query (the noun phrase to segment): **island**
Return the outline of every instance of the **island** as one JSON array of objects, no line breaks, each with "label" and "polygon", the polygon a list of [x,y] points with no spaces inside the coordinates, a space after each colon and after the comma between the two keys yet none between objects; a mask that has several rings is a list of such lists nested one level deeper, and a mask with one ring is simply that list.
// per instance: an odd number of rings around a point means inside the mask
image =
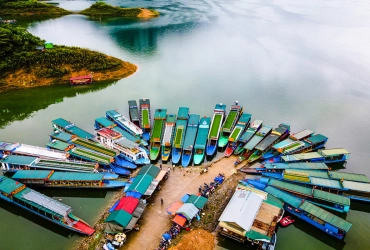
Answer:
[{"label": "island", "polygon": [[0,15],[10,15],[14,16],[23,15],[62,15],[71,14],[72,12],[66,10],[56,6],[34,0],[19,1],[17,0],[13,1],[5,0],[0,0]]},{"label": "island", "polygon": [[121,60],[101,53],[78,47],[70,47],[50,44],[33,35],[23,28],[9,24],[0,26],[0,48],[0,59],[0,92],[8,90],[26,88],[56,84],[67,84],[70,78],[75,76],[92,75],[95,82],[106,80],[118,80],[133,74],[137,69],[136,65]]}]

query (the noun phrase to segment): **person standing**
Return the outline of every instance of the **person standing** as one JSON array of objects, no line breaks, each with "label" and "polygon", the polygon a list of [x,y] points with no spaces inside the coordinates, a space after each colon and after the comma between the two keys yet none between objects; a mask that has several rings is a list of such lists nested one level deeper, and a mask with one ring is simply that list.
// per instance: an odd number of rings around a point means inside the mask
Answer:
[{"label": "person standing", "polygon": [[163,205],[164,201],[163,202],[163,198],[161,198],[161,205]]},{"label": "person standing", "polygon": [[160,168],[162,171],[162,164],[160,164]]}]

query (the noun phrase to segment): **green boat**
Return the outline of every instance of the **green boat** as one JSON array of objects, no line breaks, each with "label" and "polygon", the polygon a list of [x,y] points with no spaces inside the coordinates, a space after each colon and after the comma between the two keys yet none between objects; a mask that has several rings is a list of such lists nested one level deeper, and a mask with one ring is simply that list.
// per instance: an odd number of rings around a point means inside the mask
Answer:
[{"label": "green boat", "polygon": [[178,164],[181,158],[182,150],[184,142],[189,116],[189,108],[185,107],[180,107],[178,113],[175,132],[175,140],[173,141],[172,154],[172,163],[174,164]]},{"label": "green boat", "polygon": [[139,100],[140,119],[140,120],[142,131],[143,129],[143,137],[147,142],[150,138],[151,127],[150,120],[151,115],[150,112],[150,100],[145,98]]},{"label": "green boat", "polygon": [[243,112],[243,106],[238,105],[238,100],[234,103],[236,104],[231,106],[230,111],[222,127],[220,135],[218,142],[218,147],[222,148],[226,146],[228,142],[230,136],[239,118]]},{"label": "green boat", "polygon": [[150,159],[153,160],[157,160],[160,151],[161,143],[163,135],[163,129],[166,117],[167,109],[156,109],[154,119],[154,125],[151,136],[150,141],[151,142],[150,149]]},{"label": "green boat", "polygon": [[235,149],[236,149],[239,138],[240,138],[244,131],[249,125],[251,117],[251,114],[247,114],[245,113],[241,115],[239,120],[235,127],[234,128],[228,139],[228,145],[225,151],[225,156],[228,157],[232,154]]},{"label": "green boat", "polygon": [[162,161],[168,161],[169,157],[171,153],[171,147],[173,139],[174,130],[176,122],[176,115],[174,114],[168,114],[166,117],[164,134],[162,142]]},{"label": "green boat", "polygon": [[211,118],[209,117],[202,117],[200,121],[198,131],[194,147],[194,154],[193,161],[195,165],[197,165],[201,164],[204,158],[205,154],[206,145],[207,141],[207,137],[209,132],[211,122]]},{"label": "green boat", "polygon": [[247,130],[243,133],[241,137],[239,138],[237,147],[234,151],[234,155],[240,155],[244,150],[244,148],[243,148],[245,145],[255,134],[262,126],[263,125],[263,121],[261,120],[255,120],[255,121],[251,123]]},{"label": "green boat", "polygon": [[207,156],[211,156],[215,154],[217,148],[219,136],[221,128],[222,122],[223,122],[226,110],[226,105],[225,105],[221,103],[220,104],[216,104],[214,111],[214,113],[211,124],[211,128],[209,132],[206,151]]}]

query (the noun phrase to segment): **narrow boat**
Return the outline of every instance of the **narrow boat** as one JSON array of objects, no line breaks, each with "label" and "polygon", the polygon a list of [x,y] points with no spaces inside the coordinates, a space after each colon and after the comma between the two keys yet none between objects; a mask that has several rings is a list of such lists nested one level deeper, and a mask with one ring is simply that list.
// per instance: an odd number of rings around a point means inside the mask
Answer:
[{"label": "narrow boat", "polygon": [[70,80],[70,84],[71,86],[82,85],[91,84],[93,80],[93,78],[92,74],[88,75],[82,76],[71,77]]},{"label": "narrow boat", "polygon": [[226,146],[228,142],[230,136],[239,118],[243,112],[243,106],[238,105],[238,101],[236,101],[234,105],[232,105],[225,121],[223,125],[221,130],[220,135],[218,142],[218,147],[222,148]]},{"label": "narrow boat", "polygon": [[207,145],[206,152],[207,156],[211,156],[215,154],[217,148],[220,131],[222,123],[223,122],[226,110],[226,105],[225,105],[221,103],[220,104],[216,104],[211,124],[211,128],[208,135]]},{"label": "narrow boat", "polygon": [[130,100],[128,101],[129,109],[129,114],[131,122],[134,123],[137,127],[141,127],[139,116],[138,108],[136,100]]},{"label": "narrow boat", "polygon": [[177,164],[180,162],[182,150],[184,142],[189,116],[189,108],[185,107],[180,107],[179,109],[176,123],[175,136],[172,147],[172,162],[173,164]]},{"label": "narrow boat", "polygon": [[253,137],[245,145],[241,154],[238,158],[236,162],[234,164],[236,165],[249,158],[249,157],[252,153],[255,147],[272,131],[272,127],[265,125],[260,129],[259,129]]},{"label": "narrow boat", "polygon": [[167,109],[156,109],[154,117],[154,123],[153,130],[151,136],[150,143],[151,141],[150,148],[150,159],[153,160],[157,160],[158,157],[160,152],[161,143],[163,136],[164,120],[165,122],[166,117]]},{"label": "narrow boat", "polygon": [[194,154],[193,161],[195,165],[198,165],[202,163],[204,159],[206,146],[207,141],[207,137],[209,132],[211,122],[211,118],[209,117],[204,117],[200,119],[200,121],[198,131],[194,147]]},{"label": "narrow boat", "polygon": [[228,145],[225,151],[225,156],[228,157],[233,153],[237,146],[239,139],[243,133],[244,131],[249,125],[251,117],[251,114],[247,114],[245,113],[241,115],[240,118],[237,123],[233,130],[228,139]]},{"label": "narrow boat", "polygon": [[257,174],[261,175],[261,174],[269,172],[271,173],[280,172],[280,174],[283,170],[290,169],[312,170],[319,171],[327,171],[330,169],[329,168],[326,164],[322,163],[312,163],[300,162],[298,163],[265,163],[260,167],[255,168],[245,167],[241,168],[239,171],[250,174]]},{"label": "narrow boat", "polygon": [[151,140],[150,139],[151,127],[151,123],[150,104],[150,100],[145,98],[139,100],[140,116],[141,127],[143,131],[143,138],[147,141]]},{"label": "narrow boat", "polygon": [[187,126],[185,138],[183,148],[181,163],[182,166],[185,167],[189,166],[190,163],[192,158],[194,147],[195,140],[196,138],[199,125],[199,122],[200,116],[196,114],[191,114],[189,118],[188,126]]},{"label": "narrow boat", "polygon": [[46,196],[27,187],[21,183],[4,176],[0,176],[0,198],[26,210],[47,220],[63,227],[82,234],[89,235],[93,234],[95,230],[83,220],[73,215],[71,207],[58,201]]},{"label": "narrow boat", "polygon": [[174,114],[167,114],[165,124],[165,128],[163,137],[162,142],[162,153],[161,151],[162,157],[162,161],[168,161],[169,158],[171,153],[171,148],[173,140],[174,135],[174,131],[176,122],[176,115]]},{"label": "narrow boat", "polygon": [[281,158],[281,162],[289,163],[300,162],[319,162],[328,163],[343,162],[348,160],[350,153],[350,152],[343,148],[334,148],[332,149],[321,149],[317,152],[303,153],[283,156],[279,157]]},{"label": "narrow boat", "polygon": [[83,173],[61,172],[54,172],[54,170],[18,170],[11,178],[22,183],[28,186],[42,187],[65,188],[83,188],[102,189],[121,188],[125,186],[126,182],[107,180],[105,178],[105,174],[95,173]]},{"label": "narrow boat", "polygon": [[242,135],[239,139],[238,142],[237,147],[234,151],[234,155],[238,155],[244,151],[243,147],[244,147],[247,142],[249,142],[249,141],[262,126],[263,125],[263,121],[261,120],[256,120],[252,122],[248,128]]},{"label": "narrow boat", "polygon": [[263,160],[269,159],[277,156],[281,154],[281,153],[288,154],[292,151],[292,153],[303,148],[305,144],[301,141],[309,137],[313,136],[313,131],[305,129],[297,133],[291,135],[286,139],[273,145],[272,148],[263,154],[261,158]]},{"label": "narrow boat", "polygon": [[52,121],[52,126],[56,129],[62,130],[63,131],[77,136],[78,137],[90,140],[91,139],[93,139],[94,135],[78,127],[74,124],[62,118],[59,118]]},{"label": "narrow boat", "polygon": [[110,120],[117,124],[117,126],[131,134],[140,139],[143,133],[142,130],[128,119],[121,114],[115,110],[110,110],[106,112],[106,117]]},{"label": "narrow boat", "polygon": [[262,154],[269,150],[272,146],[275,143],[283,139],[289,135],[290,127],[290,125],[282,123],[276,128],[259,143],[255,148],[255,150],[252,155],[248,158],[247,163],[251,163],[261,158]]}]

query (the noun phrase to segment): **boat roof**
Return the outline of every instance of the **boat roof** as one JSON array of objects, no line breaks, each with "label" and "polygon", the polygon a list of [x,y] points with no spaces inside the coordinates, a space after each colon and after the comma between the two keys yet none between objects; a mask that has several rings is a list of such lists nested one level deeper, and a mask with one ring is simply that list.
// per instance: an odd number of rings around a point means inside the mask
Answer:
[{"label": "boat roof", "polygon": [[12,151],[12,150],[20,145],[19,143],[5,142],[0,141],[0,151]]},{"label": "boat roof", "polygon": [[281,135],[290,130],[290,126],[289,124],[281,123],[278,127],[274,129],[274,132],[279,133],[277,134]]},{"label": "boat roof", "polygon": [[63,132],[64,131],[59,130],[55,130],[50,136],[53,138],[57,139],[61,141],[68,142],[72,140],[72,139],[76,137],[76,135],[71,134]]},{"label": "boat roof", "polygon": [[198,129],[199,120],[200,116],[195,114],[191,114],[189,118],[189,121],[187,125],[186,135],[185,136],[183,148],[186,150],[187,149],[192,149],[193,146],[195,141]]},{"label": "boat roof", "polygon": [[314,135],[304,140],[310,143],[311,144],[316,144],[321,142],[324,141],[328,140],[328,138],[327,137],[320,134],[315,134],[317,135]]},{"label": "boat roof", "polygon": [[282,200],[286,203],[293,206],[293,207],[297,208],[301,205],[302,201],[302,200],[286,192],[280,190],[276,188],[271,186],[268,186],[263,190],[274,196]]},{"label": "boat roof", "polygon": [[165,119],[166,117],[167,109],[156,109],[155,112],[154,119]]},{"label": "boat roof", "polygon": [[306,201],[304,201],[300,208],[301,209],[306,212],[313,215],[318,218],[330,224],[347,232],[351,228],[352,224],[349,222],[340,218],[341,217],[335,216],[336,215],[330,213],[325,210]]},{"label": "boat roof", "polygon": [[38,161],[38,157],[27,156],[17,155],[9,155],[0,160],[1,163],[3,163],[15,165],[30,166],[34,166]]},{"label": "boat roof", "polygon": [[152,164],[148,165],[146,165],[141,168],[137,175],[140,176],[138,175],[143,175],[147,174],[153,177],[154,178],[156,178],[160,172],[162,170],[156,166]]},{"label": "boat roof", "polygon": [[68,121],[62,118],[59,118],[54,120],[53,119],[52,123],[60,127],[61,127],[70,133],[82,138],[89,139],[95,138],[93,137],[95,136],[76,126],[74,125],[76,124],[71,123]]},{"label": "boat roof", "polygon": [[290,138],[288,138],[284,140],[280,142],[279,142],[274,145],[273,146],[274,149],[284,148],[284,147],[288,146],[288,145],[293,143],[297,141]]},{"label": "boat roof", "polygon": [[114,118],[114,120],[120,123],[126,127],[128,129],[136,134],[142,134],[142,130],[133,123],[131,121],[121,114],[114,110],[111,110],[106,112],[108,115],[109,116]]},{"label": "boat roof", "polygon": [[225,112],[226,110],[226,105],[221,103],[220,104],[216,104],[215,107],[215,112],[216,110]]},{"label": "boat roof", "polygon": [[115,131],[119,133],[124,137],[129,140],[133,142],[138,142],[139,140],[138,138],[128,132],[117,126],[113,128],[111,128]]},{"label": "boat roof", "polygon": [[334,179],[343,180],[355,181],[358,182],[369,183],[370,181],[366,175],[362,174],[349,173],[339,172],[332,172],[334,171],[330,172],[329,173],[330,178]]},{"label": "boat roof", "polygon": [[138,111],[137,104],[136,100],[132,100],[128,101],[130,117],[131,117],[131,120],[139,120],[139,115]]},{"label": "boat roof", "polygon": [[166,123],[173,123],[173,126],[175,124],[176,120],[176,114],[167,114],[166,117]]},{"label": "boat roof", "polygon": [[198,132],[196,137],[195,146],[193,147],[198,148],[205,148],[207,140],[207,138],[211,121],[211,118],[209,117],[202,117],[200,120]]},{"label": "boat roof", "polygon": [[178,111],[177,117],[179,118],[177,119],[181,119],[179,120],[183,119],[187,120],[189,117],[189,108],[187,107],[180,107]]},{"label": "boat roof", "polygon": [[[70,80],[74,80],[85,79],[91,79],[92,77],[92,75],[84,75],[86,76],[81,76],[71,77]],[[53,44],[51,43],[44,43],[47,44]]]},{"label": "boat roof", "polygon": [[[256,134],[249,140],[244,147],[246,149],[251,150],[257,146],[264,138],[264,136],[272,130],[272,127],[268,126],[264,126],[257,132],[260,132]],[[263,135],[263,136],[261,135],[262,133]]]},{"label": "boat roof", "polygon": [[271,132],[272,128],[273,127],[265,125],[261,127],[257,132],[257,134],[261,135],[265,135],[264,136],[269,133]]},{"label": "boat roof", "polygon": [[328,173],[329,172],[320,171],[310,170],[292,169],[287,169],[283,171],[286,174],[297,175],[309,177],[329,178]]},{"label": "boat roof", "polygon": [[300,162],[302,163],[268,163],[264,164],[264,166],[267,170],[276,169],[293,169],[312,170],[327,170],[329,169],[327,165],[323,163],[313,163],[307,162],[309,163],[304,162]]},{"label": "boat roof", "polygon": [[300,140],[305,138],[313,134],[314,132],[310,130],[306,129],[305,129],[301,131],[293,134],[291,135],[290,136],[291,139],[296,140]]},{"label": "boat roof", "polygon": [[296,193],[302,194],[306,196],[312,196],[312,189],[310,188],[294,184],[278,180],[271,178],[268,183],[269,185],[279,189],[281,189],[289,191]]},{"label": "boat roof", "polygon": [[34,156],[38,156],[42,157],[60,159],[64,159],[68,158],[68,153],[54,150],[50,150],[48,149],[43,147],[39,147],[25,144],[22,144],[14,150],[14,153],[21,154],[29,155]]},{"label": "boat roof", "polygon": [[261,151],[265,151],[266,149],[280,138],[280,135],[272,134],[272,133],[268,135],[255,147],[255,148]]},{"label": "boat roof", "polygon": [[126,139],[127,138],[121,138],[123,139],[116,140],[115,143],[123,147],[127,148],[131,150],[138,147],[139,145],[131,141]]},{"label": "boat roof", "polygon": [[51,148],[57,149],[58,150],[65,151],[67,149],[72,145],[65,142],[58,140],[54,140],[49,142],[45,145]]},{"label": "boat roof", "polygon": [[238,121],[238,124],[246,124],[250,122],[251,118],[252,115],[247,113],[243,113],[240,117]]},{"label": "boat roof", "polygon": [[43,179],[48,178],[48,176],[54,171],[50,170],[19,170],[11,177],[14,179]]},{"label": "boat roof", "polygon": [[261,120],[256,120],[252,122],[247,129],[242,135],[239,139],[240,141],[245,142],[249,141],[254,134],[256,133],[257,129],[261,127],[263,123],[263,121]]},{"label": "boat roof", "polygon": [[317,189],[313,189],[313,196],[318,199],[325,200],[331,202],[348,206],[350,206],[350,200],[349,198],[344,196],[331,193],[327,192]]},{"label": "boat roof", "polygon": [[95,131],[96,134],[99,134],[104,136],[105,137],[109,138],[114,139],[114,140],[122,137],[122,135],[118,132],[112,129],[105,127]]},{"label": "boat roof", "polygon": [[134,107],[134,108],[137,107],[137,103],[136,100],[129,100],[128,102],[129,108]]},{"label": "boat roof", "polygon": [[116,124],[105,117],[98,117],[100,118],[96,118],[95,121],[101,125],[101,126],[110,128],[111,127],[115,127],[116,125]]},{"label": "boat roof", "polygon": [[139,102],[140,106],[145,105],[146,105],[150,106],[150,99],[144,98],[143,99],[139,99]]},{"label": "boat roof", "polygon": [[341,181],[335,180],[324,178],[310,177],[310,182],[312,185],[319,186],[329,187],[331,188],[342,189]]},{"label": "boat roof", "polygon": [[343,180],[341,183],[344,188],[352,190],[356,190],[358,191],[370,193],[370,184],[368,183],[364,183],[351,181]]},{"label": "boat roof", "polygon": [[20,188],[24,186],[25,185],[21,183],[5,176],[0,176],[0,191],[4,193],[9,195],[10,194]]},{"label": "boat roof", "polygon": [[343,148],[335,148],[331,149],[322,149],[317,151],[323,156],[326,157],[340,155],[350,154],[350,152]]},{"label": "boat roof", "polygon": [[102,181],[104,178],[104,174],[92,173],[83,173],[63,172],[55,172],[50,176],[49,180],[56,181]]},{"label": "boat roof", "polygon": [[282,156],[281,158],[286,162],[293,161],[295,161],[309,160],[312,159],[320,158],[324,157],[320,154],[316,152],[308,152],[310,153],[305,153]]}]

